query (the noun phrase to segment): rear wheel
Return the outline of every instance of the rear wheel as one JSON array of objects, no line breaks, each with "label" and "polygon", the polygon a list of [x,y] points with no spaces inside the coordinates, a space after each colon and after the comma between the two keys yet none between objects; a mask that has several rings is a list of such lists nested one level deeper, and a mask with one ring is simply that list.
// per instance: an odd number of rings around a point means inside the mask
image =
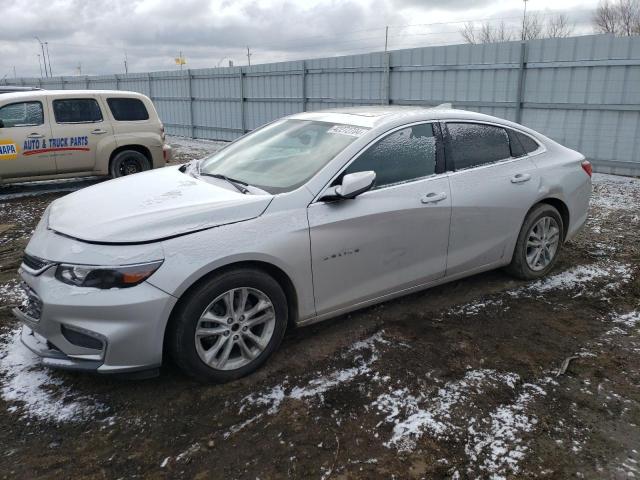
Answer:
[{"label": "rear wheel", "polygon": [[554,266],[562,246],[563,224],[562,218],[556,208],[547,204],[539,204],[530,211],[525,220],[518,238],[511,263],[507,268],[508,272],[518,278],[526,280],[536,279],[545,276]]},{"label": "rear wheel", "polygon": [[115,155],[110,164],[110,174],[112,178],[116,178],[141,172],[151,168],[148,158],[140,152],[135,150],[124,150]]},{"label": "rear wheel", "polygon": [[172,319],[170,345],[171,354],[180,368],[188,374],[204,382],[224,382],[239,378],[257,370],[278,347],[284,335],[288,319],[286,296],[277,282],[264,272],[252,269],[239,269],[224,273],[201,284],[185,298]]}]

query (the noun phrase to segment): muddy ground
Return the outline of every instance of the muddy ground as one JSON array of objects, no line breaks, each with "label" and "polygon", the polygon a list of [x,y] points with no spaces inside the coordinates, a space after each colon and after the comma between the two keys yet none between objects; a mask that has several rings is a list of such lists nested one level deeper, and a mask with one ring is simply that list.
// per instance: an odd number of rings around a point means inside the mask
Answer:
[{"label": "muddy ground", "polygon": [[[595,174],[592,215],[584,231],[563,249],[561,260],[548,279],[530,283],[516,281],[500,271],[479,275],[307,328],[289,332],[280,350],[257,374],[223,386],[204,386],[187,379],[169,364],[155,380],[133,381],[44,370],[19,342],[9,307],[20,301],[16,278],[21,252],[43,209],[63,191],[0,199],[0,478],[240,478],[244,479],[297,478],[347,479],[360,478],[638,478],[640,467],[640,180]],[[185,159],[219,147],[214,143],[184,141],[177,146],[178,158]],[[556,375],[566,358],[573,357],[563,375]]]}]

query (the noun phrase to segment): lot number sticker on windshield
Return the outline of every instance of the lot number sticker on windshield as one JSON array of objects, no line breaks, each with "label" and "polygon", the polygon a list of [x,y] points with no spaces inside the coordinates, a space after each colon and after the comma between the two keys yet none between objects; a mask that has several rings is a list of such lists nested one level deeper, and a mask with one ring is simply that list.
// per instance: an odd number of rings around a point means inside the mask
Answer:
[{"label": "lot number sticker on windshield", "polygon": [[0,140],[0,160],[13,160],[17,158],[18,152],[18,148],[16,144],[11,140]]},{"label": "lot number sticker on windshield", "polygon": [[350,136],[357,137],[361,136],[368,131],[366,130],[368,129],[355,126],[345,125],[335,125],[328,130],[328,133],[347,135]]}]

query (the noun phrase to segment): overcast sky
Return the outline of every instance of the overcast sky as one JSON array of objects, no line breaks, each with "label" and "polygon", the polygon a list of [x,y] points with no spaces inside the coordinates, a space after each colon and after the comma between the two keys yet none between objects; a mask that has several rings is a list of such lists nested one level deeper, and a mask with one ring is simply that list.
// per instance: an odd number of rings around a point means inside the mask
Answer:
[{"label": "overcast sky", "polygon": [[[521,20],[523,3],[519,0],[310,0],[303,1],[185,0],[0,0],[3,23],[0,34],[0,77],[12,78],[14,65],[18,76],[40,76],[38,61],[40,46],[34,36],[48,43],[53,75],[66,75],[85,74],[124,73],[125,51],[130,72],[138,72],[177,69],[174,59],[182,51],[187,63],[186,68],[201,68],[228,64],[229,58],[237,65],[247,65],[246,46],[251,46],[252,63],[259,63],[383,50],[385,26],[390,25],[389,49],[445,44],[463,43],[459,31],[464,22],[503,19],[515,33]],[[575,34],[591,33],[590,15],[598,0],[528,0],[527,8],[544,16],[566,13],[575,25]]]}]

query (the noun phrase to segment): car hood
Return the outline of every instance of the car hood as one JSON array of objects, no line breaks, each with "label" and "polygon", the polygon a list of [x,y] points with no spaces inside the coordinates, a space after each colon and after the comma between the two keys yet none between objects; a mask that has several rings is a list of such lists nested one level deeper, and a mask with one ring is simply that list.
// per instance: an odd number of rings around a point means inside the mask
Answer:
[{"label": "car hood", "polygon": [[53,202],[50,209],[48,227],[56,232],[84,241],[100,243],[138,243],[155,241],[218,226],[252,219],[262,214],[272,199],[272,195],[244,194],[224,188],[222,180],[205,180],[183,173],[176,167],[167,167],[112,180],[77,191]]}]

